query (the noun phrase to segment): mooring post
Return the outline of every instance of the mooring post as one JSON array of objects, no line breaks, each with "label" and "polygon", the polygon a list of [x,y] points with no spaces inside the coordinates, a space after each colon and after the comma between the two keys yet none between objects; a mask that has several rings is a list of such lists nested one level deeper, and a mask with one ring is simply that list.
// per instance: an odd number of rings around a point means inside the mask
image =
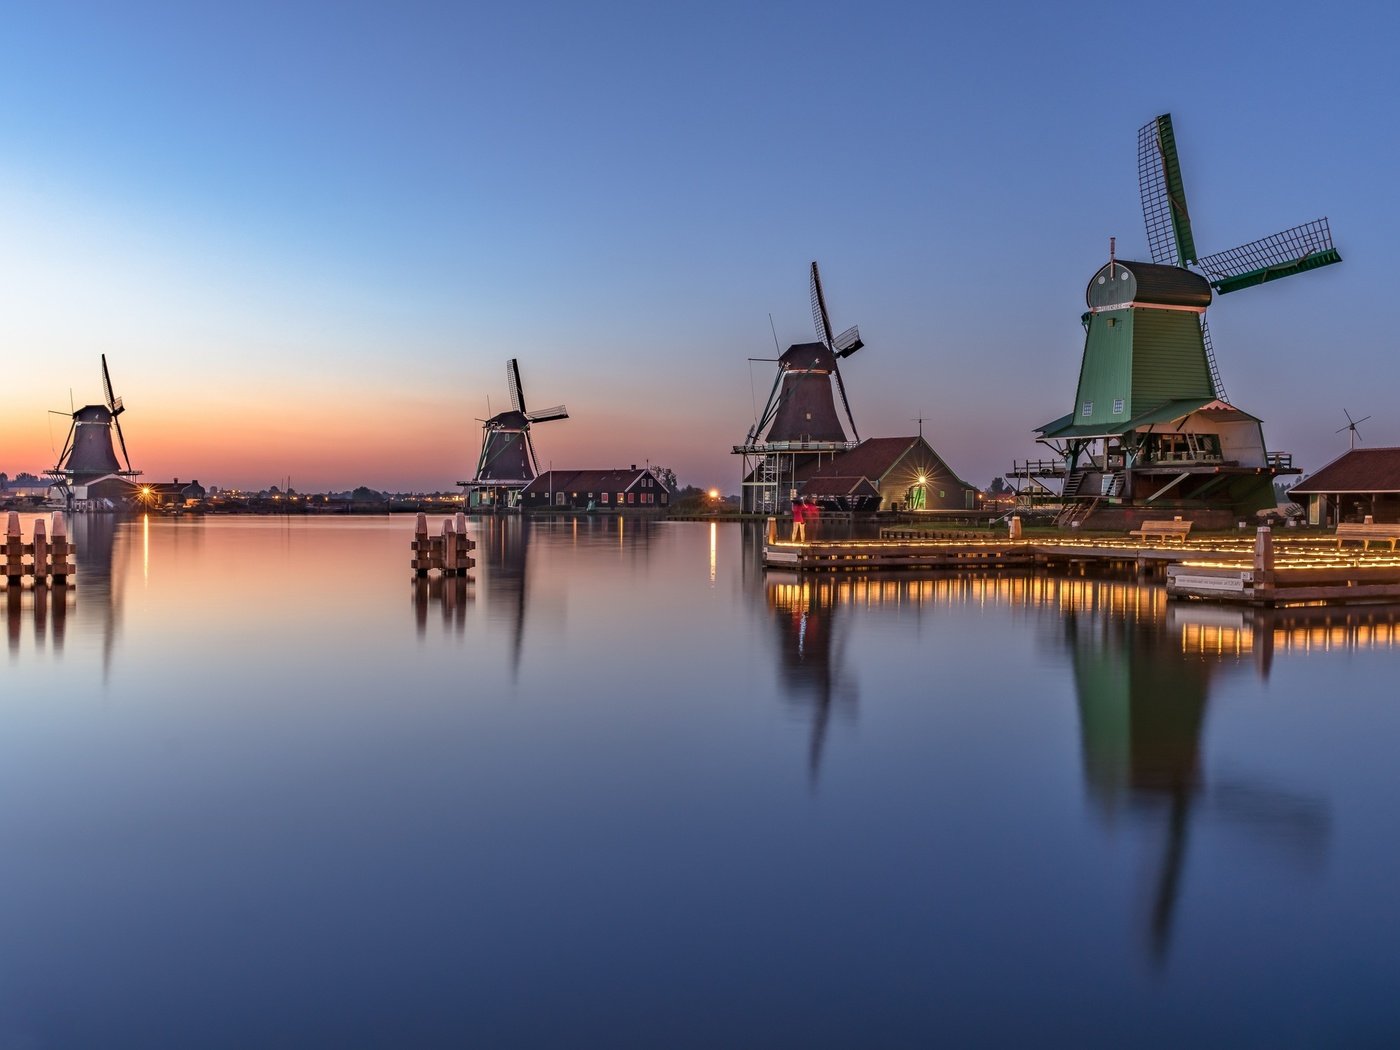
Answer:
[{"label": "mooring post", "polygon": [[1018,515],[1014,515],[1010,518],[1009,527],[1009,539],[1014,540],[1021,540],[1023,535],[1022,526],[1022,518]]},{"label": "mooring post", "polygon": [[36,585],[45,580],[49,574],[48,553],[48,547],[45,524],[43,518],[38,518],[34,521],[32,543],[33,567],[34,581]]},{"label": "mooring post", "polygon": [[467,531],[466,514],[460,511],[456,513],[454,518],[456,531],[459,535],[465,535]]},{"label": "mooring post", "polygon": [[1266,593],[1261,597],[1271,597],[1274,585],[1274,548],[1270,526],[1260,526],[1257,530],[1254,557],[1254,587],[1256,596],[1262,588]]},{"label": "mooring post", "polygon": [[70,557],[73,551],[68,542],[66,528],[66,518],[62,511],[54,511],[51,520],[51,540],[49,556],[49,571],[54,583],[60,585],[65,584],[71,569]]},{"label": "mooring post", "polygon": [[411,565],[417,577],[425,577],[428,571],[429,561],[429,543],[428,530],[425,513],[420,512],[416,516],[414,538],[411,544],[413,555]]},{"label": "mooring post", "polygon": [[771,545],[777,543],[777,521],[776,517],[768,517],[767,521],[766,540],[767,544]]},{"label": "mooring post", "polygon": [[8,512],[5,546],[5,570],[7,578],[12,585],[19,584],[23,571],[23,547],[19,513],[15,511]]},{"label": "mooring post", "polygon": [[442,524],[441,534],[442,538],[443,556],[442,569],[445,576],[456,576],[457,562],[457,552],[456,537],[452,519],[445,519]]}]

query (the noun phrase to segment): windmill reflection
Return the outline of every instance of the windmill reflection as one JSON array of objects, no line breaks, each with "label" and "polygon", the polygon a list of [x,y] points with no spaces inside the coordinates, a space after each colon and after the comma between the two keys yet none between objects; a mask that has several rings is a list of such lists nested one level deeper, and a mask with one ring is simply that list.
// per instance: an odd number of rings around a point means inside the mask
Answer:
[{"label": "windmill reflection", "polygon": [[1292,861],[1312,865],[1324,854],[1331,825],[1326,803],[1260,782],[1244,780],[1208,782],[1202,767],[1201,748],[1211,685],[1215,677],[1235,673],[1253,659],[1260,674],[1268,674],[1274,644],[1274,613],[1166,603],[1159,590],[1151,587],[1149,597],[1116,608],[1091,602],[1065,608],[1060,621],[1071,656],[1078,700],[1084,773],[1090,798],[1102,816],[1110,822],[1125,810],[1148,825],[1161,828],[1161,854],[1150,895],[1148,937],[1150,955],[1160,964],[1167,958],[1192,828],[1198,819],[1212,819],[1251,832]]},{"label": "windmill reflection", "polygon": [[107,680],[120,633],[124,574],[116,569],[114,562],[119,532],[137,528],[144,530],[149,526],[145,520],[132,521],[111,513],[69,514],[69,533],[75,546],[79,589],[84,619],[100,615],[103,680]]},{"label": "windmill reflection", "polygon": [[765,581],[767,605],[777,631],[780,659],[780,677],[789,702],[810,715],[811,725],[808,760],[809,777],[814,786],[818,779],[829,723],[836,710],[852,716],[858,697],[858,685],[846,669],[844,657],[845,633],[837,619],[838,583],[829,577],[816,577],[770,572]]},{"label": "windmill reflection", "polygon": [[492,515],[474,519],[479,562],[485,569],[482,579],[488,605],[488,617],[507,624],[512,678],[518,678],[526,623],[527,581],[526,575],[530,525],[524,515]]}]

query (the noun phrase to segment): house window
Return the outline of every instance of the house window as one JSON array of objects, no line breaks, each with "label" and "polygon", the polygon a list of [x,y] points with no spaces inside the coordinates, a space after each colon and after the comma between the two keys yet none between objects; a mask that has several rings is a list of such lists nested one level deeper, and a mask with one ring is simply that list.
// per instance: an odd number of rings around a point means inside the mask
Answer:
[{"label": "house window", "polygon": [[1121,415],[1124,410],[1124,399],[1118,398],[1113,400],[1113,415]]},{"label": "house window", "polygon": [[623,503],[624,499],[624,495],[621,491],[617,495],[616,502],[619,504]]},{"label": "house window", "polygon": [[661,493],[661,502],[664,506],[668,501],[668,497],[666,493]]},{"label": "house window", "polygon": [[565,493],[561,491],[556,494],[556,504],[561,506],[565,504]]},{"label": "house window", "polygon": [[1087,417],[1092,416],[1094,408],[1094,402],[1091,400],[1083,402],[1082,411],[1082,416]]},{"label": "house window", "polygon": [[635,502],[635,493],[629,492],[627,495],[627,501],[630,505]]},{"label": "house window", "polygon": [[610,493],[604,491],[601,495],[601,503],[608,503],[609,499]]}]

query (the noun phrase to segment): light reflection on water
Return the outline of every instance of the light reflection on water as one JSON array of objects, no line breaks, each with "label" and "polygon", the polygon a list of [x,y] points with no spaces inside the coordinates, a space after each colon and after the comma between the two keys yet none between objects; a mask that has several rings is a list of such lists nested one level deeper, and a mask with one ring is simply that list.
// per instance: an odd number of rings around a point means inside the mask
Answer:
[{"label": "light reflection on water", "polygon": [[1400,618],[1395,609],[1254,611],[1169,603],[1159,586],[1123,580],[1048,576],[800,576],[762,571],[756,531],[725,525],[589,518],[472,520],[478,565],[469,580],[411,579],[408,519],[194,519],[117,522],[97,514],[74,521],[79,583],[67,592],[8,591],[7,728],[0,736],[0,832],[11,846],[0,1040],[86,1045],[200,1044],[832,1045],[1070,1039],[1167,1044],[1228,1034],[1289,1043],[1373,1039],[1400,1023],[1387,982],[1400,856],[1385,816],[1400,790],[1391,744],[1400,726],[1391,691]]}]

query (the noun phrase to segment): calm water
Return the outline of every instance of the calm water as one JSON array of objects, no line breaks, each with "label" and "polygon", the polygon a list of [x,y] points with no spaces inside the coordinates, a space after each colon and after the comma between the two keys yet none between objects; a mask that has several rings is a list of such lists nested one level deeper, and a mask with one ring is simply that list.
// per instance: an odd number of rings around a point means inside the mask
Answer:
[{"label": "calm water", "polygon": [[1094,578],[797,579],[757,568],[753,537],[736,526],[615,521],[473,522],[479,560],[473,583],[413,585],[407,568],[410,519],[109,521],[78,521],[80,584],[65,603],[9,592],[0,761],[0,1046],[909,1046],[995,1044],[1393,1044],[1400,1034],[1397,996],[1400,613],[1254,615],[1168,603],[1157,588]]}]

